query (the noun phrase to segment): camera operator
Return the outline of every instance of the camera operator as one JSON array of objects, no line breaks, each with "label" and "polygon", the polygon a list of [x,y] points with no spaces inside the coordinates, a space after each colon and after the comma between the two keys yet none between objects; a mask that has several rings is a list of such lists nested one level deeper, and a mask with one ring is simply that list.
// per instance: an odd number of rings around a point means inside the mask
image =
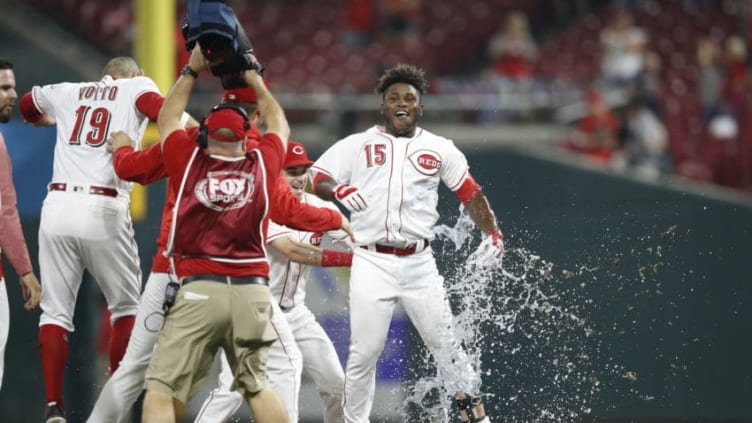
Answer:
[{"label": "camera operator", "polygon": [[175,406],[181,407],[197,392],[210,369],[218,348],[224,348],[235,378],[232,389],[244,394],[257,422],[288,422],[286,412],[276,393],[268,388],[265,371],[269,345],[277,338],[271,326],[271,297],[268,286],[269,265],[265,256],[268,201],[276,186],[282,167],[290,130],[284,112],[266,87],[260,74],[263,68],[250,53],[245,56],[252,69],[243,72],[243,80],[254,89],[258,97],[258,110],[268,127],[257,148],[247,151],[245,140],[249,120],[243,109],[232,106],[217,105],[200,126],[200,137],[205,137],[207,148],[201,150],[180,125],[180,119],[199,74],[214,65],[205,58],[199,42],[193,49],[189,63],[166,97],[158,122],[164,161],[170,182],[178,192],[168,246],[172,270],[180,280],[181,286],[156,345],[146,378],[147,394],[144,403],[144,422],[175,422]]}]

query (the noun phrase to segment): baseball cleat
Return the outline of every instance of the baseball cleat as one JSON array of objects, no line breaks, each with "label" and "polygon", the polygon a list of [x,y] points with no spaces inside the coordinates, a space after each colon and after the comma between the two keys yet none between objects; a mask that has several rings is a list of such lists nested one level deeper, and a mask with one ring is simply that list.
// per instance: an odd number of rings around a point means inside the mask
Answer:
[{"label": "baseball cleat", "polygon": [[56,402],[51,402],[47,404],[45,416],[45,423],[66,423],[65,415],[63,410],[61,406]]}]

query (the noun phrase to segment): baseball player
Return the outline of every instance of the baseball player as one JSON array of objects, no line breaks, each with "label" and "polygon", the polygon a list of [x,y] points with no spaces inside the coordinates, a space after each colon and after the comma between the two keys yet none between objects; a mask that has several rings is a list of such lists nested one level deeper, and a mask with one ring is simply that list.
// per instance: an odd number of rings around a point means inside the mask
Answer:
[{"label": "baseball player", "polygon": [[[152,267],[139,303],[136,320],[126,352],[118,368],[111,376],[103,388],[88,419],[89,423],[112,422],[122,422],[142,390],[145,375],[157,337],[164,320],[162,307],[169,278],[168,271],[169,263],[164,253],[167,242],[176,193],[169,184],[163,212],[160,233],[157,239],[157,251],[153,258]],[[167,176],[163,165],[161,145],[155,144],[143,150],[135,150],[131,139],[122,133],[115,133],[108,141],[108,148],[113,150],[113,165],[119,178],[148,185]],[[284,180],[280,177],[278,189],[271,197],[270,216],[277,221],[304,230],[335,229],[346,226],[349,231],[349,222],[336,211],[309,206],[296,198],[291,192]],[[244,87],[224,91],[223,103],[239,105],[246,109],[252,121],[247,133],[249,149],[257,144],[260,134],[257,128],[261,123],[260,115],[256,111],[256,94],[252,87]],[[194,127],[190,133],[191,137],[196,138],[198,128]]]},{"label": "baseball player", "polygon": [[[12,178],[12,166],[2,133],[0,133],[0,254],[4,251],[9,261],[20,278],[23,296],[26,301],[24,307],[28,310],[32,310],[38,305],[41,294],[41,288],[38,280],[33,270],[21,225],[16,203],[16,193]],[[15,79],[11,63],[0,57],[0,122],[5,123],[9,121],[13,106],[17,98]],[[9,306],[2,264],[0,260],[0,387],[2,387],[2,380],[4,372],[4,354],[9,332]]]},{"label": "baseball player", "polygon": [[384,124],[347,137],[331,146],[313,165],[315,193],[327,200],[337,200],[350,210],[353,228],[358,234],[351,271],[349,301],[351,333],[344,397],[346,422],[368,423],[373,402],[376,364],[384,345],[395,304],[399,301],[431,352],[449,392],[454,392],[462,421],[488,422],[479,394],[480,380],[454,335],[452,316],[441,276],[438,272],[430,245],[433,238],[432,228],[437,220],[438,185],[441,181],[465,204],[473,221],[487,236],[481,247],[484,252],[499,256],[503,251],[503,239],[488,201],[469,171],[466,159],[453,142],[416,126],[424,108],[420,100],[428,88],[424,72],[413,66],[401,64],[384,71],[375,89],[382,99],[380,109]]},{"label": "baseball player", "polygon": [[[290,421],[297,422],[299,418],[299,394],[302,371],[310,376],[317,385],[324,404],[324,423],[344,422],[342,403],[344,383],[344,374],[333,344],[304,302],[306,285],[310,276],[311,266],[333,267],[350,265],[353,253],[319,248],[324,233],[299,231],[277,224],[271,221],[267,232],[268,254],[270,265],[270,287],[275,305],[272,322],[279,339],[270,348],[267,369],[268,380],[285,405]],[[230,390],[233,376],[226,359],[222,353],[222,367],[219,379],[219,387],[209,394],[196,419],[196,423],[210,423],[227,421],[243,403],[242,398],[237,392]],[[337,210],[336,206],[304,191],[309,178],[308,170],[312,164],[303,145],[295,141],[289,140],[284,167],[284,176],[294,194],[305,203]],[[344,240],[348,234],[341,231],[327,232],[335,242]]]},{"label": "baseball player", "polygon": [[113,131],[124,131],[136,140],[141,138],[148,120],[156,120],[163,99],[154,81],[142,75],[142,70],[131,57],[118,57],[109,61],[103,69],[103,78],[97,81],[36,86],[21,99],[21,110],[25,120],[37,126],[57,123],[57,138],[55,148],[53,174],[42,209],[39,233],[39,255],[41,275],[44,286],[41,303],[39,343],[47,398],[47,423],[65,423],[62,393],[62,380],[68,353],[67,334],[74,331],[73,314],[77,295],[85,268],[95,278],[107,302],[113,328],[109,354],[111,371],[115,370],[124,353],[134,321],[141,284],[140,264],[129,209],[130,182],[119,180],[112,168],[112,155],[106,151],[106,140]]}]

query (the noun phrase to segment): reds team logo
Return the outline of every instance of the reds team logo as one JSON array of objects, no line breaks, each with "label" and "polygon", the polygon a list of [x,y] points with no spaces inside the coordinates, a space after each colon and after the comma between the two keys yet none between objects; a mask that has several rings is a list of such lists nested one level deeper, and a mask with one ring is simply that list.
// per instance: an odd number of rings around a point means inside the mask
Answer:
[{"label": "reds team logo", "polygon": [[409,155],[409,161],[411,162],[418,172],[427,176],[432,176],[438,173],[441,168],[442,163],[439,154],[433,151],[427,150],[419,150]]},{"label": "reds team logo", "polygon": [[310,242],[310,244],[315,246],[319,246],[321,245],[324,234],[323,232],[316,232],[311,235]]},{"label": "reds team logo", "polygon": [[254,182],[255,178],[253,174],[235,171],[220,171],[218,172],[209,172],[206,178],[198,182],[194,190],[195,196],[202,204],[211,209],[217,211],[224,211],[242,207],[248,203],[254,190]]}]

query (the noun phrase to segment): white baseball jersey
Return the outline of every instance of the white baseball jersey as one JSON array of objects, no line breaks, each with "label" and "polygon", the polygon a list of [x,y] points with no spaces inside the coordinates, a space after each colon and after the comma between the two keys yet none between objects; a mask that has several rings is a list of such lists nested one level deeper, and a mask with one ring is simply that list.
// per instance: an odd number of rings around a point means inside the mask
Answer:
[{"label": "white baseball jersey", "polygon": [[[270,290],[273,297],[283,309],[288,309],[296,305],[304,303],[306,284],[310,277],[311,267],[290,261],[287,257],[273,248],[269,248],[267,253],[272,271],[270,271]],[[298,231],[270,221],[267,233],[267,243],[270,243],[276,239],[287,236],[291,236],[302,243],[320,246],[323,233],[319,232],[314,233]],[[309,193],[305,193],[300,201],[317,207],[338,210],[336,206],[330,202],[321,199]],[[326,232],[334,242],[345,239],[347,235],[343,230]]]},{"label": "white baseball jersey", "polygon": [[123,79],[114,79],[110,76],[104,76],[99,82],[61,83],[50,85],[33,87],[31,92],[35,107],[43,113],[54,117],[57,123],[57,136],[52,181],[57,182],[69,182],[116,188],[129,191],[132,183],[120,180],[116,177],[112,164],[112,155],[106,151],[105,144],[111,131],[125,131],[133,140],[141,140],[148,120],[135,106],[137,98],[147,92],[159,93],[157,86],[151,79],[143,76]]},{"label": "white baseball jersey", "polygon": [[413,138],[397,138],[387,133],[379,126],[374,126],[364,132],[353,134],[335,143],[312,166],[313,172],[322,172],[339,182],[355,186],[365,195],[369,206],[366,210],[351,214],[351,222],[359,244],[381,243],[400,246],[425,239],[433,240],[432,228],[440,216],[437,210],[439,181],[443,182],[451,191],[457,191],[469,174],[467,161],[464,155],[451,140],[441,137],[418,127]]},{"label": "white baseball jersey", "polygon": [[401,304],[434,358],[448,392],[474,392],[479,383],[477,374],[456,339],[449,302],[430,247],[424,248],[418,241],[433,238],[432,228],[439,217],[437,209],[439,180],[453,191],[458,190],[469,175],[467,160],[451,141],[418,127],[412,138],[395,137],[385,132],[382,127],[376,126],[363,132],[352,135],[334,144],[313,165],[314,172],[322,172],[340,182],[357,187],[365,197],[369,208],[361,212],[353,212],[350,218],[358,243],[369,246],[375,243],[402,246],[410,244],[420,246],[414,253],[402,257],[372,249],[355,248],[350,277],[349,306],[351,328],[349,354],[345,372],[344,415],[346,423],[368,423],[375,393],[376,364],[386,341],[391,320],[397,302]]}]

